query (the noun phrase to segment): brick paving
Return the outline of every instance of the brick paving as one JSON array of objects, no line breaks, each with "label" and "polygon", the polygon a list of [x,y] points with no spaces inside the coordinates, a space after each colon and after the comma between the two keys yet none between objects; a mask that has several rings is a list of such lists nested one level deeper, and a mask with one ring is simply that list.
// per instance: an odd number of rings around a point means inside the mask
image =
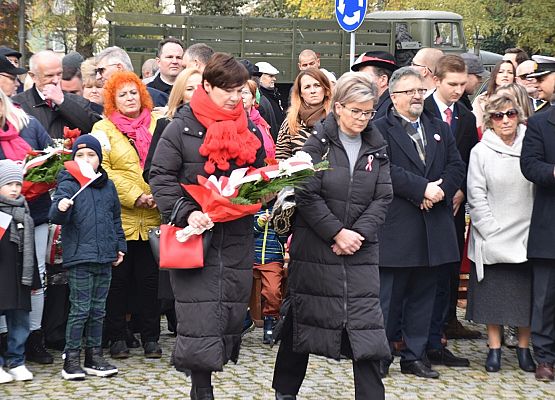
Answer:
[{"label": "brick paving", "polygon": [[[86,381],[76,382],[64,381],[61,377],[62,360],[58,351],[54,365],[45,366],[29,363],[28,367],[35,375],[34,381],[4,384],[0,385],[0,400],[75,399],[189,399],[190,380],[169,365],[169,356],[174,340],[166,331],[161,338],[164,355],[160,360],[147,360],[142,355],[141,349],[132,349],[130,359],[114,361],[120,371],[117,376],[110,378],[87,377]],[[391,367],[389,377],[385,379],[386,399],[418,400],[431,399],[467,400],[472,399],[495,400],[502,399],[555,400],[555,383],[542,383],[535,380],[533,374],[523,372],[518,367],[514,350],[503,348],[502,369],[499,373],[486,374],[483,365],[487,352],[486,339],[450,341],[449,348],[455,353],[469,358],[471,363],[469,368],[434,367],[442,374],[438,380],[428,380],[401,374],[397,359]],[[214,375],[215,399],[230,399],[237,400],[250,399],[261,400],[274,398],[271,383],[273,368],[277,347],[271,348],[261,343],[262,332],[259,328],[245,336],[239,364],[227,366],[223,372]],[[351,363],[347,361],[338,362],[320,357],[312,356],[306,378],[299,394],[299,400],[354,399]]]}]

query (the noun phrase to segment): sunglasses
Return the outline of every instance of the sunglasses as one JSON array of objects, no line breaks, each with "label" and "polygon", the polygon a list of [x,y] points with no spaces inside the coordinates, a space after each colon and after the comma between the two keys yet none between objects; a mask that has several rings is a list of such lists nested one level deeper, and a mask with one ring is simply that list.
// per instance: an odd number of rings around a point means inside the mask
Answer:
[{"label": "sunglasses", "polygon": [[108,68],[107,67],[116,65],[119,63],[112,63],[114,64],[109,64],[105,67],[99,67],[95,69],[95,73],[98,74],[103,75],[104,71]]},{"label": "sunglasses", "polygon": [[506,115],[509,119],[513,119],[518,116],[518,112],[514,109],[511,109],[505,112],[500,112],[490,113],[490,118],[494,121],[498,122],[503,120]]}]

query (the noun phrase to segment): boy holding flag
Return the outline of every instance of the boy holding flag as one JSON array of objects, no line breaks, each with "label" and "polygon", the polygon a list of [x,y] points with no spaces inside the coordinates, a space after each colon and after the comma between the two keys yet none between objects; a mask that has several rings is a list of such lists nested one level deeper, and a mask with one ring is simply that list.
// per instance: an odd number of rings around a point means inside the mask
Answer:
[{"label": "boy holding flag", "polygon": [[[25,343],[29,335],[29,313],[31,309],[31,291],[33,282],[38,283],[38,272],[35,255],[34,244],[34,224],[26,201],[21,193],[23,178],[23,168],[11,160],[0,160],[0,315],[5,315],[8,329],[8,341],[5,359],[0,355],[0,384],[14,381],[25,381],[33,379],[33,374],[25,367]],[[8,369],[7,373],[3,368],[4,364]]]},{"label": "boy holding flag", "polygon": [[[104,377],[117,374],[118,370],[103,358],[101,345],[105,306],[111,279],[111,268],[120,264],[127,249],[120,216],[121,209],[115,186],[101,166],[102,158],[101,146],[97,139],[89,135],[81,135],[73,145],[73,160],[66,163],[66,168],[59,173],[58,184],[50,211],[50,218],[53,223],[62,225],[62,242],[64,266],[69,269],[70,309],[66,330],[66,343],[63,356],[64,362],[62,377],[67,380],[80,380],[85,378],[85,373]],[[83,333],[86,326],[84,371],[80,365],[80,355]]]}]

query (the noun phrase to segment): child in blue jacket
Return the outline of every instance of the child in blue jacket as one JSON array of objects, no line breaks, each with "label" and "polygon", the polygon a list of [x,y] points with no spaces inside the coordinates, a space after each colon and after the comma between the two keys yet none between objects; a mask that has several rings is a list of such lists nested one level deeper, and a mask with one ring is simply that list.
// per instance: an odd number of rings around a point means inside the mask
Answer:
[{"label": "child in blue jacket", "polygon": [[[53,223],[62,225],[62,251],[64,267],[69,269],[70,309],[66,330],[66,339],[62,377],[67,380],[80,380],[85,378],[85,374],[100,376],[111,376],[118,372],[117,368],[110,364],[103,358],[101,344],[106,300],[110,285],[112,267],[120,264],[127,249],[121,221],[121,208],[115,186],[101,166],[102,156],[101,146],[97,139],[89,135],[82,135],[75,142],[72,149],[74,161],[89,163],[95,171],[103,174],[73,199],[69,200],[81,187],[78,181],[65,169],[59,172],[58,184],[50,211],[50,218]],[[80,365],[80,355],[83,333],[86,326],[84,371]]]},{"label": "child in blue jacket", "polygon": [[284,257],[284,248],[283,244],[287,237],[278,235],[270,226],[271,207],[264,207],[254,217],[255,258],[254,269],[259,270],[261,274],[261,294],[265,301],[262,312],[264,319],[264,323],[263,344],[270,344],[272,339],[272,333],[278,317],[282,299],[281,284],[283,275]]}]

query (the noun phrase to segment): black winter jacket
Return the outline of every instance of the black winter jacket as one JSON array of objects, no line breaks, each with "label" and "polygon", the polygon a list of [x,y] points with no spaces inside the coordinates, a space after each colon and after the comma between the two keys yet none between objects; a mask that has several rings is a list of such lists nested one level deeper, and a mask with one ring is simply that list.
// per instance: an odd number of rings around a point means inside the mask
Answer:
[{"label": "black winter jacket", "polygon": [[[355,360],[368,359],[379,360],[390,356],[379,299],[378,244],[378,229],[385,219],[388,207],[393,197],[386,144],[380,133],[371,124],[361,133],[362,143],[352,177],[348,157],[338,135],[338,125],[332,113],[314,127],[316,133],[307,140],[302,150],[311,155],[315,164],[324,156],[330,163],[331,169],[318,173],[307,181],[296,193],[297,211],[290,251],[291,260],[289,268],[288,297],[282,310],[284,316],[291,315],[293,326],[293,348],[295,352],[316,354],[339,359],[342,332],[346,329]],[[353,256],[337,256],[331,249],[334,236],[343,228],[354,230],[364,237],[363,245]]]},{"label": "black winter jacket", "polygon": [[58,185],[53,200],[49,215],[52,222],[56,224],[62,225],[63,255],[63,267],[70,267],[77,264],[88,263],[97,263],[101,264],[110,263],[116,260],[118,251],[127,252],[127,246],[121,222],[121,207],[114,183],[107,178],[106,172],[101,169],[103,176],[98,180],[103,182],[95,182],[81,192],[74,200],[74,205],[65,212],[59,212],[58,206],[59,201],[64,198],[70,198],[80,189],[80,185],[67,170],[62,169],[58,176]]},{"label": "black winter jacket", "polygon": [[[210,245],[204,256],[204,267],[199,269],[169,271],[175,299],[175,305],[178,322],[177,337],[174,355],[174,364],[178,370],[220,371],[229,360],[237,361],[242,328],[252,283],[252,269],[254,257],[254,245],[252,223],[252,214],[234,221],[215,224]],[[176,226],[187,226],[187,219],[190,213],[200,209],[199,205],[189,197],[180,184],[198,184],[196,175],[209,176],[204,170],[205,158],[199,154],[199,147],[204,141],[206,130],[194,116],[190,107],[186,105],[179,110],[160,138],[152,160],[149,183],[163,219],[167,221],[176,201],[185,195],[186,200],[177,217]],[[262,167],[265,156],[262,144],[258,152],[254,167]],[[230,160],[231,168],[223,173],[217,169],[215,176],[228,175],[239,166]],[[262,143],[262,136],[249,120],[249,129],[256,133]]]}]

